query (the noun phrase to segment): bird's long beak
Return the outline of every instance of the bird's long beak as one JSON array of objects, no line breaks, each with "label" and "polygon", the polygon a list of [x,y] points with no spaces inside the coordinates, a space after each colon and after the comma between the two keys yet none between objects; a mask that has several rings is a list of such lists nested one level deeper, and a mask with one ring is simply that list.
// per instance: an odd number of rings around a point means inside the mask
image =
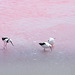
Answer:
[{"label": "bird's long beak", "polygon": [[13,41],[10,41],[12,45],[13,46],[15,45],[11,42]]}]

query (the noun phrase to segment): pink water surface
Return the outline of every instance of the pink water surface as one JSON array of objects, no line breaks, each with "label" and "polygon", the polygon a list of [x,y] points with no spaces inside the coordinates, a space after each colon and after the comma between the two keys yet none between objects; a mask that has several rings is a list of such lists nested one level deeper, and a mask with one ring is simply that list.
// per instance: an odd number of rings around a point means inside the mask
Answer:
[{"label": "pink water surface", "polygon": [[[14,45],[14,47],[10,44],[8,44],[8,48],[7,50],[3,50],[3,41],[0,39],[0,64],[1,66],[0,71],[1,75],[6,75],[4,74],[11,75],[31,75],[29,74],[36,75],[74,75],[75,73],[74,68],[75,70],[75,1],[73,0],[0,0],[0,37],[1,38],[4,36],[10,37],[13,41]],[[50,38],[48,37],[52,37],[56,38],[55,41],[55,47],[51,53],[49,49],[47,52],[43,52],[43,48],[37,43],[46,41]]]}]

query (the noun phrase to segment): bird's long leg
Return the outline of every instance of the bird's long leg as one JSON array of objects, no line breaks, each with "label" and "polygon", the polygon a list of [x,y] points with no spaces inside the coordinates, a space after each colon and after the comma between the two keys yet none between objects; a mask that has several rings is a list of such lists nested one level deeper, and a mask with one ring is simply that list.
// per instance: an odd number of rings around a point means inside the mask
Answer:
[{"label": "bird's long leg", "polygon": [[4,49],[7,49],[7,44],[8,43],[4,42]]},{"label": "bird's long leg", "polygon": [[4,45],[3,49],[5,49],[5,43],[4,41]]},{"label": "bird's long leg", "polygon": [[51,46],[52,44],[52,49],[54,49],[54,45],[52,43]]},{"label": "bird's long leg", "polygon": [[5,46],[7,50],[7,42],[5,45]]},{"label": "bird's long leg", "polygon": [[52,47],[50,47],[51,52],[52,51]]},{"label": "bird's long leg", "polygon": [[44,47],[44,51],[45,53],[45,49]]}]

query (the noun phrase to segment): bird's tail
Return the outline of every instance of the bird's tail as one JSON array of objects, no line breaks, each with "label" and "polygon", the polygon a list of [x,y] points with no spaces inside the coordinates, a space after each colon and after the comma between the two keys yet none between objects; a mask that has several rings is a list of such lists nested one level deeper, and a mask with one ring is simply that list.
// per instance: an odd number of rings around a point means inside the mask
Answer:
[{"label": "bird's tail", "polygon": [[40,45],[44,45],[46,43],[39,43]]},{"label": "bird's tail", "polygon": [[41,45],[41,43],[38,44]]}]

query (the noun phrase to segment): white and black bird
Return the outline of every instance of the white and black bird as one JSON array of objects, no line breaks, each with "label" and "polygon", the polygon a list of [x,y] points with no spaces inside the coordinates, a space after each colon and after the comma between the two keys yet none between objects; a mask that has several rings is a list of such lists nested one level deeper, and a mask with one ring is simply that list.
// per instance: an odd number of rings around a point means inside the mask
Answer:
[{"label": "white and black bird", "polygon": [[2,41],[4,41],[4,49],[7,49],[7,43],[10,43],[14,46],[11,39],[7,37],[2,37]]},{"label": "white and black bird", "polygon": [[41,45],[44,49],[45,52],[45,48],[50,48],[52,52],[52,45],[47,42],[42,42],[44,43],[39,43],[39,45]]}]

